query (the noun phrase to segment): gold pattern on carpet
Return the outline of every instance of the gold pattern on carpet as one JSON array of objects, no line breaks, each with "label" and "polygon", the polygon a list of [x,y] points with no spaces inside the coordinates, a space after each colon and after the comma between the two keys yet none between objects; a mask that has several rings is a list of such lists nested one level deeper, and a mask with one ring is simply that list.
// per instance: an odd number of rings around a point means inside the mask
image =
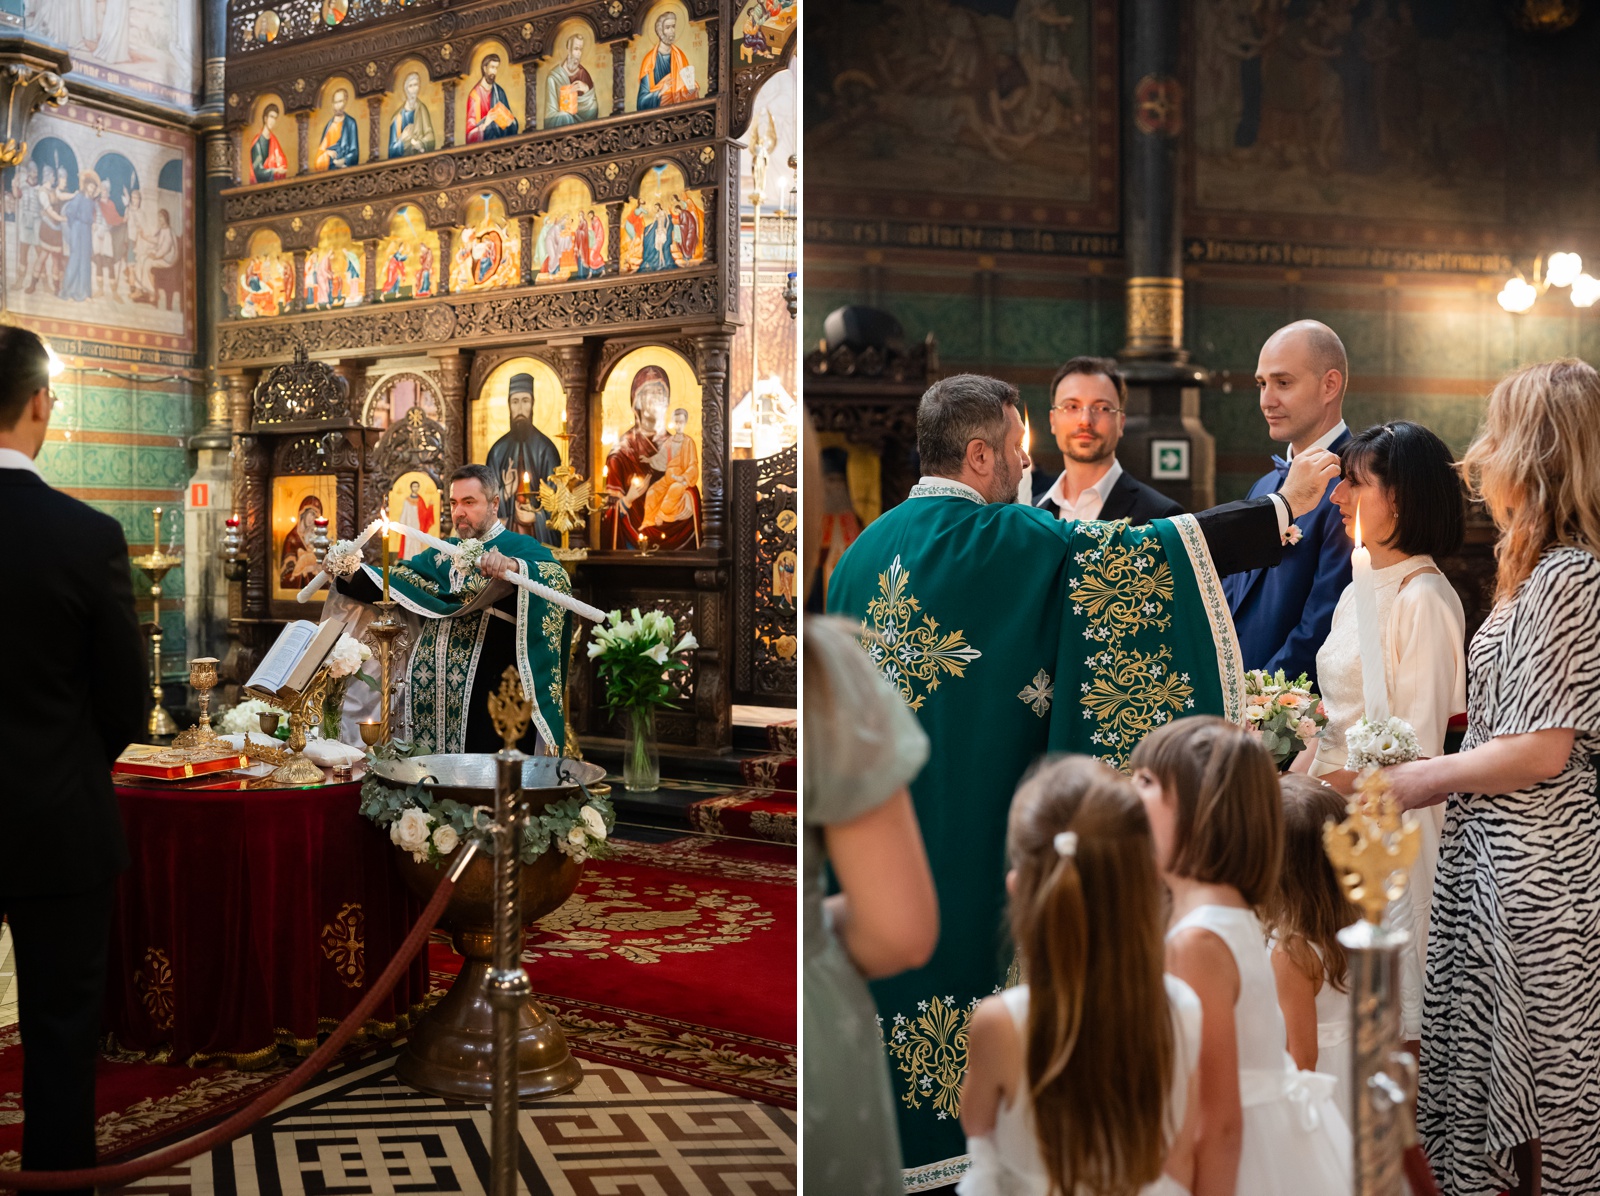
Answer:
[{"label": "gold pattern on carpet", "polygon": [[546,954],[559,958],[584,957],[601,961],[611,956],[637,964],[654,964],[666,955],[703,952],[747,941],[755,932],[770,929],[776,917],[753,899],[722,889],[699,890],[680,884],[639,886],[635,878],[618,874],[602,877],[591,891],[575,893],[561,908],[539,921],[539,930],[557,941],[544,941],[524,952],[524,961],[536,960]]}]

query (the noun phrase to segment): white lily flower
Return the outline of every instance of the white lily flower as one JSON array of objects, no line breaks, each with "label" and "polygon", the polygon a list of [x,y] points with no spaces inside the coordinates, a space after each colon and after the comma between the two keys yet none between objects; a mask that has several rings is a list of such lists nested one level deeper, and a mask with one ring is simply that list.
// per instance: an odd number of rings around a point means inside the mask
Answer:
[{"label": "white lily flower", "polygon": [[659,664],[664,665],[667,661],[668,653],[666,645],[662,643],[657,643],[644,654],[649,658]]},{"label": "white lily flower", "polygon": [[697,640],[692,632],[686,632],[673,649],[671,653],[676,654],[696,649],[699,645]]},{"label": "white lily flower", "polygon": [[595,639],[588,644],[587,653],[589,659],[594,659],[599,657],[605,653],[609,645],[605,642]]}]

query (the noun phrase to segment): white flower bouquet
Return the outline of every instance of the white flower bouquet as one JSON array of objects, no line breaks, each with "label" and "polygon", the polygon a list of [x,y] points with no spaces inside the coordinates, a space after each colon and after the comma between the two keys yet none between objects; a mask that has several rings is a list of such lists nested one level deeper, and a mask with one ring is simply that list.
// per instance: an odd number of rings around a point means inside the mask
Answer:
[{"label": "white flower bouquet", "polygon": [[[387,783],[373,772],[363,785],[361,813],[388,831],[392,843],[411,854],[414,861],[440,865],[466,838],[476,842],[491,856],[495,850],[487,809],[452,800],[438,800],[421,784],[402,787]],[[606,845],[615,821],[614,809],[605,797],[581,788],[578,793],[549,805],[526,821],[518,858],[529,865],[552,848],[580,862],[607,855]]]},{"label": "white flower bouquet", "polygon": [[643,615],[634,607],[631,619],[623,619],[619,611],[611,611],[606,624],[593,628],[587,656],[595,661],[605,692],[605,703],[610,713],[673,705],[670,673],[688,669],[686,662],[673,659],[699,647],[692,631],[674,641],[676,630],[674,619],[656,610]]},{"label": "white flower bouquet", "polygon": [[322,570],[332,577],[348,579],[356,573],[363,561],[362,551],[353,541],[339,540],[330,545],[324,555]]},{"label": "white flower bouquet", "polygon": [[1404,719],[1393,717],[1374,723],[1363,717],[1346,732],[1347,768],[1355,772],[1413,761],[1421,757],[1420,746],[1414,730]]},{"label": "white flower bouquet", "polygon": [[338,739],[341,733],[343,704],[351,682],[358,679],[375,691],[381,683],[359,669],[373,656],[371,647],[349,636],[341,634],[326,658],[325,664],[330,680],[325,690],[321,719],[323,737],[329,739]]},{"label": "white flower bouquet", "polygon": [[1290,681],[1281,669],[1270,675],[1260,669],[1246,673],[1246,725],[1258,734],[1280,768],[1284,767],[1317,738],[1328,721],[1324,707],[1304,673]]},{"label": "white flower bouquet", "polygon": [[242,701],[218,715],[214,721],[215,728],[219,734],[253,734],[261,735],[259,715],[263,713],[274,713],[282,715],[282,710],[262,700],[251,698]]}]

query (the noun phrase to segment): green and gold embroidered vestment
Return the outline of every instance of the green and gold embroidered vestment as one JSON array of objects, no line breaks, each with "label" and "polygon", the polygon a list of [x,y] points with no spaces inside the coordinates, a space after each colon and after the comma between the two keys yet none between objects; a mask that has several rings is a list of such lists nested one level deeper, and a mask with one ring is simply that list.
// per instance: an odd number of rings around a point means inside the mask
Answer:
[{"label": "green and gold embroidered vestment", "polygon": [[1199,527],[1190,515],[1131,529],[1125,521],[1071,523],[1019,504],[983,504],[966,487],[925,481],[901,504],[870,525],[844,555],[829,581],[828,610],[864,624],[863,644],[914,711],[932,743],[932,758],[910,788],[939,895],[941,940],[927,967],[873,985],[896,1095],[908,1191],[949,1184],[967,1167],[959,1114],[959,1085],[966,1066],[966,1032],[973,1005],[1004,983],[1011,953],[1003,938],[1005,830],[1010,799],[1025,770],[1045,752],[1084,752],[1121,769],[1142,736],[1175,717],[1203,713],[1241,719],[1243,674],[1225,600]]},{"label": "green and gold embroidered vestment", "polygon": [[[410,658],[405,714],[416,743],[426,750],[442,752],[495,751],[501,746],[487,715],[486,696],[499,687],[504,669],[513,663],[533,706],[532,725],[522,750],[532,751],[532,735],[559,751],[564,743],[563,699],[572,630],[571,616],[562,608],[505,582],[495,582],[473,568],[460,573],[449,555],[432,549],[391,567],[390,594],[405,609],[421,616],[422,626]],[[483,539],[487,547],[520,561],[523,573],[562,593],[571,593],[569,576],[542,542],[498,527]],[[340,589],[369,602],[382,583],[381,570],[364,564],[365,585],[340,582]]]}]

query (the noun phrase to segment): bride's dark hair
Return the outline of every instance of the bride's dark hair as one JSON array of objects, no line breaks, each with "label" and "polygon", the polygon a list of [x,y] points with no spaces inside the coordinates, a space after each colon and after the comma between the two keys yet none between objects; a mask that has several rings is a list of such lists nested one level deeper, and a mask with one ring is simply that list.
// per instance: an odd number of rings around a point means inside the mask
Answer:
[{"label": "bride's dark hair", "polygon": [[1380,485],[1391,493],[1396,514],[1394,538],[1391,547],[1408,556],[1429,555],[1440,558],[1457,552],[1463,543],[1465,516],[1464,492],[1451,451],[1436,434],[1419,424],[1401,419],[1372,427],[1351,437],[1340,452],[1342,475],[1357,482]]}]

